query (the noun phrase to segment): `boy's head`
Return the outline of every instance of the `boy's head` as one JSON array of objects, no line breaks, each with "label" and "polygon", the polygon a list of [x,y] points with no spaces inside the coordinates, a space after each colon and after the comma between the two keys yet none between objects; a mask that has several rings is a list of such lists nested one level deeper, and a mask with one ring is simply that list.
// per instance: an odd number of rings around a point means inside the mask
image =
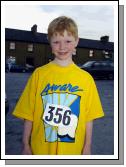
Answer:
[{"label": "boy's head", "polygon": [[64,35],[63,34],[65,30],[76,39],[78,38],[78,29],[76,23],[70,18],[65,16],[61,16],[55,19],[49,24],[48,29],[48,39],[50,42],[51,37],[55,34],[56,36],[58,32],[60,35]]}]

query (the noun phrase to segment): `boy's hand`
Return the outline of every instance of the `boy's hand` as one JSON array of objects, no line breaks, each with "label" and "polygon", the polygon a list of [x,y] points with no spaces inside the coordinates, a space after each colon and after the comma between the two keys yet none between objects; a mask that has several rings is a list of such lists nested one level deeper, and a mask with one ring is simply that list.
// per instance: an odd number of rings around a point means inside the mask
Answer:
[{"label": "boy's hand", "polygon": [[85,145],[83,150],[82,155],[91,155],[91,147],[89,145]]},{"label": "boy's hand", "polygon": [[22,154],[25,155],[32,155],[32,151],[29,143],[32,129],[32,121],[26,120],[25,119],[24,126],[23,139],[22,143],[23,141],[23,147]]},{"label": "boy's hand", "polygon": [[89,121],[91,122],[87,122],[86,125],[86,129],[85,142],[83,148],[82,154],[85,155],[90,155],[91,153],[91,147],[92,135],[93,121]]},{"label": "boy's hand", "polygon": [[25,145],[22,151],[22,154],[25,155],[32,155],[32,151],[30,146],[29,145]]}]

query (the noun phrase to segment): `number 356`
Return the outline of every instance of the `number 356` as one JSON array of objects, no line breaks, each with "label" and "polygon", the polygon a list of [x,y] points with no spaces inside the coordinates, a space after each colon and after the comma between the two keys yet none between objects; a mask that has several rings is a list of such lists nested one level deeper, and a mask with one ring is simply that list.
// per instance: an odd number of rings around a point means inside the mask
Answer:
[{"label": "number 356", "polygon": [[71,110],[65,110],[63,113],[63,108],[58,108],[60,107],[55,108],[54,106],[49,106],[48,114],[45,116],[45,121],[49,122],[52,121],[56,124],[58,124],[62,123],[64,125],[69,125],[71,120],[70,114],[71,116]]}]

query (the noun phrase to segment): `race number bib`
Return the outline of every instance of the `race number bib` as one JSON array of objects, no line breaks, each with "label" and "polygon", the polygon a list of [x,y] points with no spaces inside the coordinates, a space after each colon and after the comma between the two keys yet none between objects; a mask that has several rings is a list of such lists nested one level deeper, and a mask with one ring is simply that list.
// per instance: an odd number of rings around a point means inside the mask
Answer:
[{"label": "race number bib", "polygon": [[47,103],[43,116],[43,120],[48,124],[54,126],[68,126],[72,124],[71,119],[72,121],[72,116],[70,108],[66,106],[54,104]]}]

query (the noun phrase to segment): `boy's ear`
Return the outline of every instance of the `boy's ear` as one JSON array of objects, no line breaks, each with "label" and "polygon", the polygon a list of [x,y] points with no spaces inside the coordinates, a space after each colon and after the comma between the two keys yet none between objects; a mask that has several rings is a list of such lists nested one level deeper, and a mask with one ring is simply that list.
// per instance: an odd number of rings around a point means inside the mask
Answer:
[{"label": "boy's ear", "polygon": [[76,41],[76,48],[79,42],[79,38],[77,38]]},{"label": "boy's ear", "polygon": [[49,38],[47,34],[47,39],[49,43]]}]

